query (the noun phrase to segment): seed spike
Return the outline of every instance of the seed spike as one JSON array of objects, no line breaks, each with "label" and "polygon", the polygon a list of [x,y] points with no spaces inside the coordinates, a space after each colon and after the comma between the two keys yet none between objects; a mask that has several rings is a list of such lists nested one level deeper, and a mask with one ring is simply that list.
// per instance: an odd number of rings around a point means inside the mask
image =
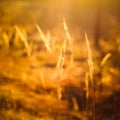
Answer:
[{"label": "seed spike", "polygon": [[[90,76],[91,80],[93,80],[93,72],[94,66],[92,65],[94,65],[92,57],[92,51],[91,50],[89,41],[86,33],[85,34],[85,38],[87,47],[88,55],[88,59],[87,60],[89,68]],[[93,82],[92,83],[93,85]]]},{"label": "seed spike", "polygon": [[[49,38],[47,33],[47,37],[39,26],[40,25],[36,24],[35,25],[39,33],[41,39],[44,43],[46,48],[49,52],[52,52],[52,50],[50,46],[50,38],[49,40],[50,36]],[[50,35],[50,34],[49,33],[49,35]]]}]

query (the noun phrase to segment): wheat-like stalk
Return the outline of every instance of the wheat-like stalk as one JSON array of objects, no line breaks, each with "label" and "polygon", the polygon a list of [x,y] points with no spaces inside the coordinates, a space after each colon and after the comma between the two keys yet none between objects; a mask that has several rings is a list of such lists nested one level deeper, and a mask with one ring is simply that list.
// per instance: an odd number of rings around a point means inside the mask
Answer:
[{"label": "wheat-like stalk", "polygon": [[29,56],[31,53],[31,48],[26,37],[22,32],[18,26],[16,25],[15,24],[15,28],[17,32],[24,44],[26,49],[27,49],[27,52]]},{"label": "wheat-like stalk", "polygon": [[71,44],[69,46],[72,52],[72,48],[73,40],[68,30],[67,24],[65,19],[63,19],[63,26],[65,31],[66,37],[69,42],[67,43]]},{"label": "wheat-like stalk", "polygon": [[92,57],[92,53],[89,41],[86,33],[85,34],[85,38],[87,47],[88,55],[88,59],[87,60],[89,68],[90,77],[92,81],[92,85],[93,83],[93,75],[94,65]]},{"label": "wheat-like stalk", "polygon": [[86,95],[87,100],[89,97],[89,75],[90,74],[86,73],[85,78],[85,83]]},{"label": "wheat-like stalk", "polygon": [[101,61],[100,65],[103,66],[108,60],[112,55],[111,53],[107,53],[103,58]]},{"label": "wheat-like stalk", "polygon": [[52,52],[52,50],[50,46],[50,41],[49,37],[45,35],[41,28],[40,28],[38,24],[36,24],[36,27],[39,33],[41,39],[44,43],[46,48],[49,52]]},{"label": "wheat-like stalk", "polygon": [[67,24],[65,19],[63,19],[63,26],[65,31],[66,37],[69,47],[71,54],[70,62],[70,66],[74,65],[73,64],[73,40],[68,30]]},{"label": "wheat-like stalk", "polygon": [[[91,80],[92,86],[92,110],[93,114],[92,112],[93,116],[93,120],[95,120],[95,92],[93,78],[93,74],[94,70],[93,72],[94,67],[93,58],[92,57],[92,53],[89,41],[86,32],[85,34],[85,38],[87,47],[88,55],[88,59],[87,60],[89,68],[89,75]],[[88,79],[88,75],[85,77],[87,77],[85,82],[87,91],[85,92],[87,92],[86,94],[87,100],[89,96],[89,91],[88,93],[89,89],[89,86],[88,81],[89,83]]]},{"label": "wheat-like stalk", "polygon": [[[61,48],[60,54],[58,59],[56,67],[57,71],[57,76],[59,80],[62,80],[63,72],[63,68],[65,59],[65,55],[67,43],[67,39],[65,39]],[[57,91],[58,99],[61,99],[62,95],[61,92],[61,88],[59,84],[58,87]]]},{"label": "wheat-like stalk", "polygon": [[[56,67],[57,69],[57,75],[60,81],[62,79],[63,73],[63,69],[65,58],[65,53],[67,48],[67,44],[69,44],[69,46],[71,54],[71,63],[73,60],[73,55],[72,50],[73,52],[72,47],[72,39],[69,32],[68,33],[68,29],[65,19],[63,19],[63,25],[65,32],[66,36],[65,39],[61,48],[60,54],[58,59]],[[62,95],[61,94],[61,88],[62,87],[58,86],[58,95],[59,99],[60,99]]]},{"label": "wheat-like stalk", "polygon": [[8,33],[3,32],[5,33],[2,33],[2,37],[4,41],[5,46],[8,48],[9,48],[9,38],[7,34]]},{"label": "wheat-like stalk", "polygon": [[85,84],[86,96],[86,110],[89,114],[89,99],[90,95],[88,94],[90,94],[89,89],[90,91],[89,86],[89,73],[88,71],[85,75]]},{"label": "wheat-like stalk", "polygon": [[63,67],[65,59],[65,54],[67,42],[67,40],[65,39],[61,48],[60,54],[58,59],[56,69],[57,67],[57,74],[60,79],[61,79],[63,72]]}]

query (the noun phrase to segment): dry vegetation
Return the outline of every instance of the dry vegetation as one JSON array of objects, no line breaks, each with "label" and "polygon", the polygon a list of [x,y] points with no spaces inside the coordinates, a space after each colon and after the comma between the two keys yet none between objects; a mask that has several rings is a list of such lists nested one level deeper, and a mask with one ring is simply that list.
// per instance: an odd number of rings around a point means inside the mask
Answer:
[{"label": "dry vegetation", "polygon": [[[115,63],[120,61],[115,57],[120,55],[119,48],[120,44],[119,43],[120,39],[118,37],[116,44],[118,46],[118,50],[110,52],[103,51],[106,55],[102,57],[101,53],[94,48],[94,44],[89,40],[87,34],[85,33],[84,39],[75,39],[74,34],[70,34],[68,27],[66,23],[65,19],[63,19],[63,25],[61,25],[62,30],[61,32],[61,36],[58,36],[58,33],[54,30],[50,32],[43,31],[38,24],[30,26],[17,26],[19,25],[11,26],[0,26],[0,55],[1,53],[0,62],[0,120],[93,120],[119,120],[120,118],[119,112],[120,102],[119,103],[120,95],[119,91],[120,89],[120,77],[119,72],[120,64]],[[104,41],[100,42],[101,48],[105,45]],[[116,56],[113,56],[115,52]]]}]

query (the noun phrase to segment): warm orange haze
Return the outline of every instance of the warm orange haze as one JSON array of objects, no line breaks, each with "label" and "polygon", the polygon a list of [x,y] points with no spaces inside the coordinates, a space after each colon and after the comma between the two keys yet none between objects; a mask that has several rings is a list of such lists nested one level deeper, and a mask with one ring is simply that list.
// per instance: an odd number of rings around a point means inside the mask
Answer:
[{"label": "warm orange haze", "polygon": [[120,17],[119,13],[120,9],[120,0],[25,0],[1,0],[0,3],[0,120],[119,120],[120,118],[120,61]]}]

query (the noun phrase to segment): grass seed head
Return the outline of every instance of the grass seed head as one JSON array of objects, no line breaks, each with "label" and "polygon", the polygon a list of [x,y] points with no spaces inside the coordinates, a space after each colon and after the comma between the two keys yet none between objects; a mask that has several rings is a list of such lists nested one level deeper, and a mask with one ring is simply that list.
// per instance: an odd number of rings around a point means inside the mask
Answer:
[{"label": "grass seed head", "polygon": [[88,63],[90,76],[91,80],[93,79],[93,73],[94,65],[92,57],[92,53],[89,41],[86,33],[85,32],[85,37],[87,48],[88,53],[88,57],[87,61]]},{"label": "grass seed head", "polygon": [[57,74],[59,78],[61,78],[63,73],[63,67],[65,59],[65,55],[67,43],[67,40],[65,39],[61,48],[60,54],[58,59],[57,66]]},{"label": "grass seed head", "polygon": [[73,40],[68,30],[67,24],[65,19],[63,19],[63,26],[65,31],[66,37],[70,51],[71,52],[70,65],[71,67],[73,64],[73,58],[74,60],[73,53]]},{"label": "grass seed head", "polygon": [[[16,25],[15,24],[15,28],[17,32],[24,44],[26,49],[27,49],[28,56],[29,55],[31,54],[31,48],[28,42],[27,38],[22,32],[20,28]],[[24,32],[25,32],[25,31],[24,30]]]},{"label": "grass seed head", "polygon": [[41,28],[40,28],[38,24],[36,24],[36,27],[39,33],[41,39],[45,45],[46,49],[50,52],[52,52],[52,50],[50,46],[50,35],[49,37],[50,34],[45,35]]},{"label": "grass seed head", "polygon": [[9,42],[10,40],[6,32],[2,33],[2,36],[4,43],[7,49],[8,47],[9,49]]},{"label": "grass seed head", "polygon": [[111,53],[107,53],[102,60],[100,64],[102,66],[105,64],[112,55]]}]

